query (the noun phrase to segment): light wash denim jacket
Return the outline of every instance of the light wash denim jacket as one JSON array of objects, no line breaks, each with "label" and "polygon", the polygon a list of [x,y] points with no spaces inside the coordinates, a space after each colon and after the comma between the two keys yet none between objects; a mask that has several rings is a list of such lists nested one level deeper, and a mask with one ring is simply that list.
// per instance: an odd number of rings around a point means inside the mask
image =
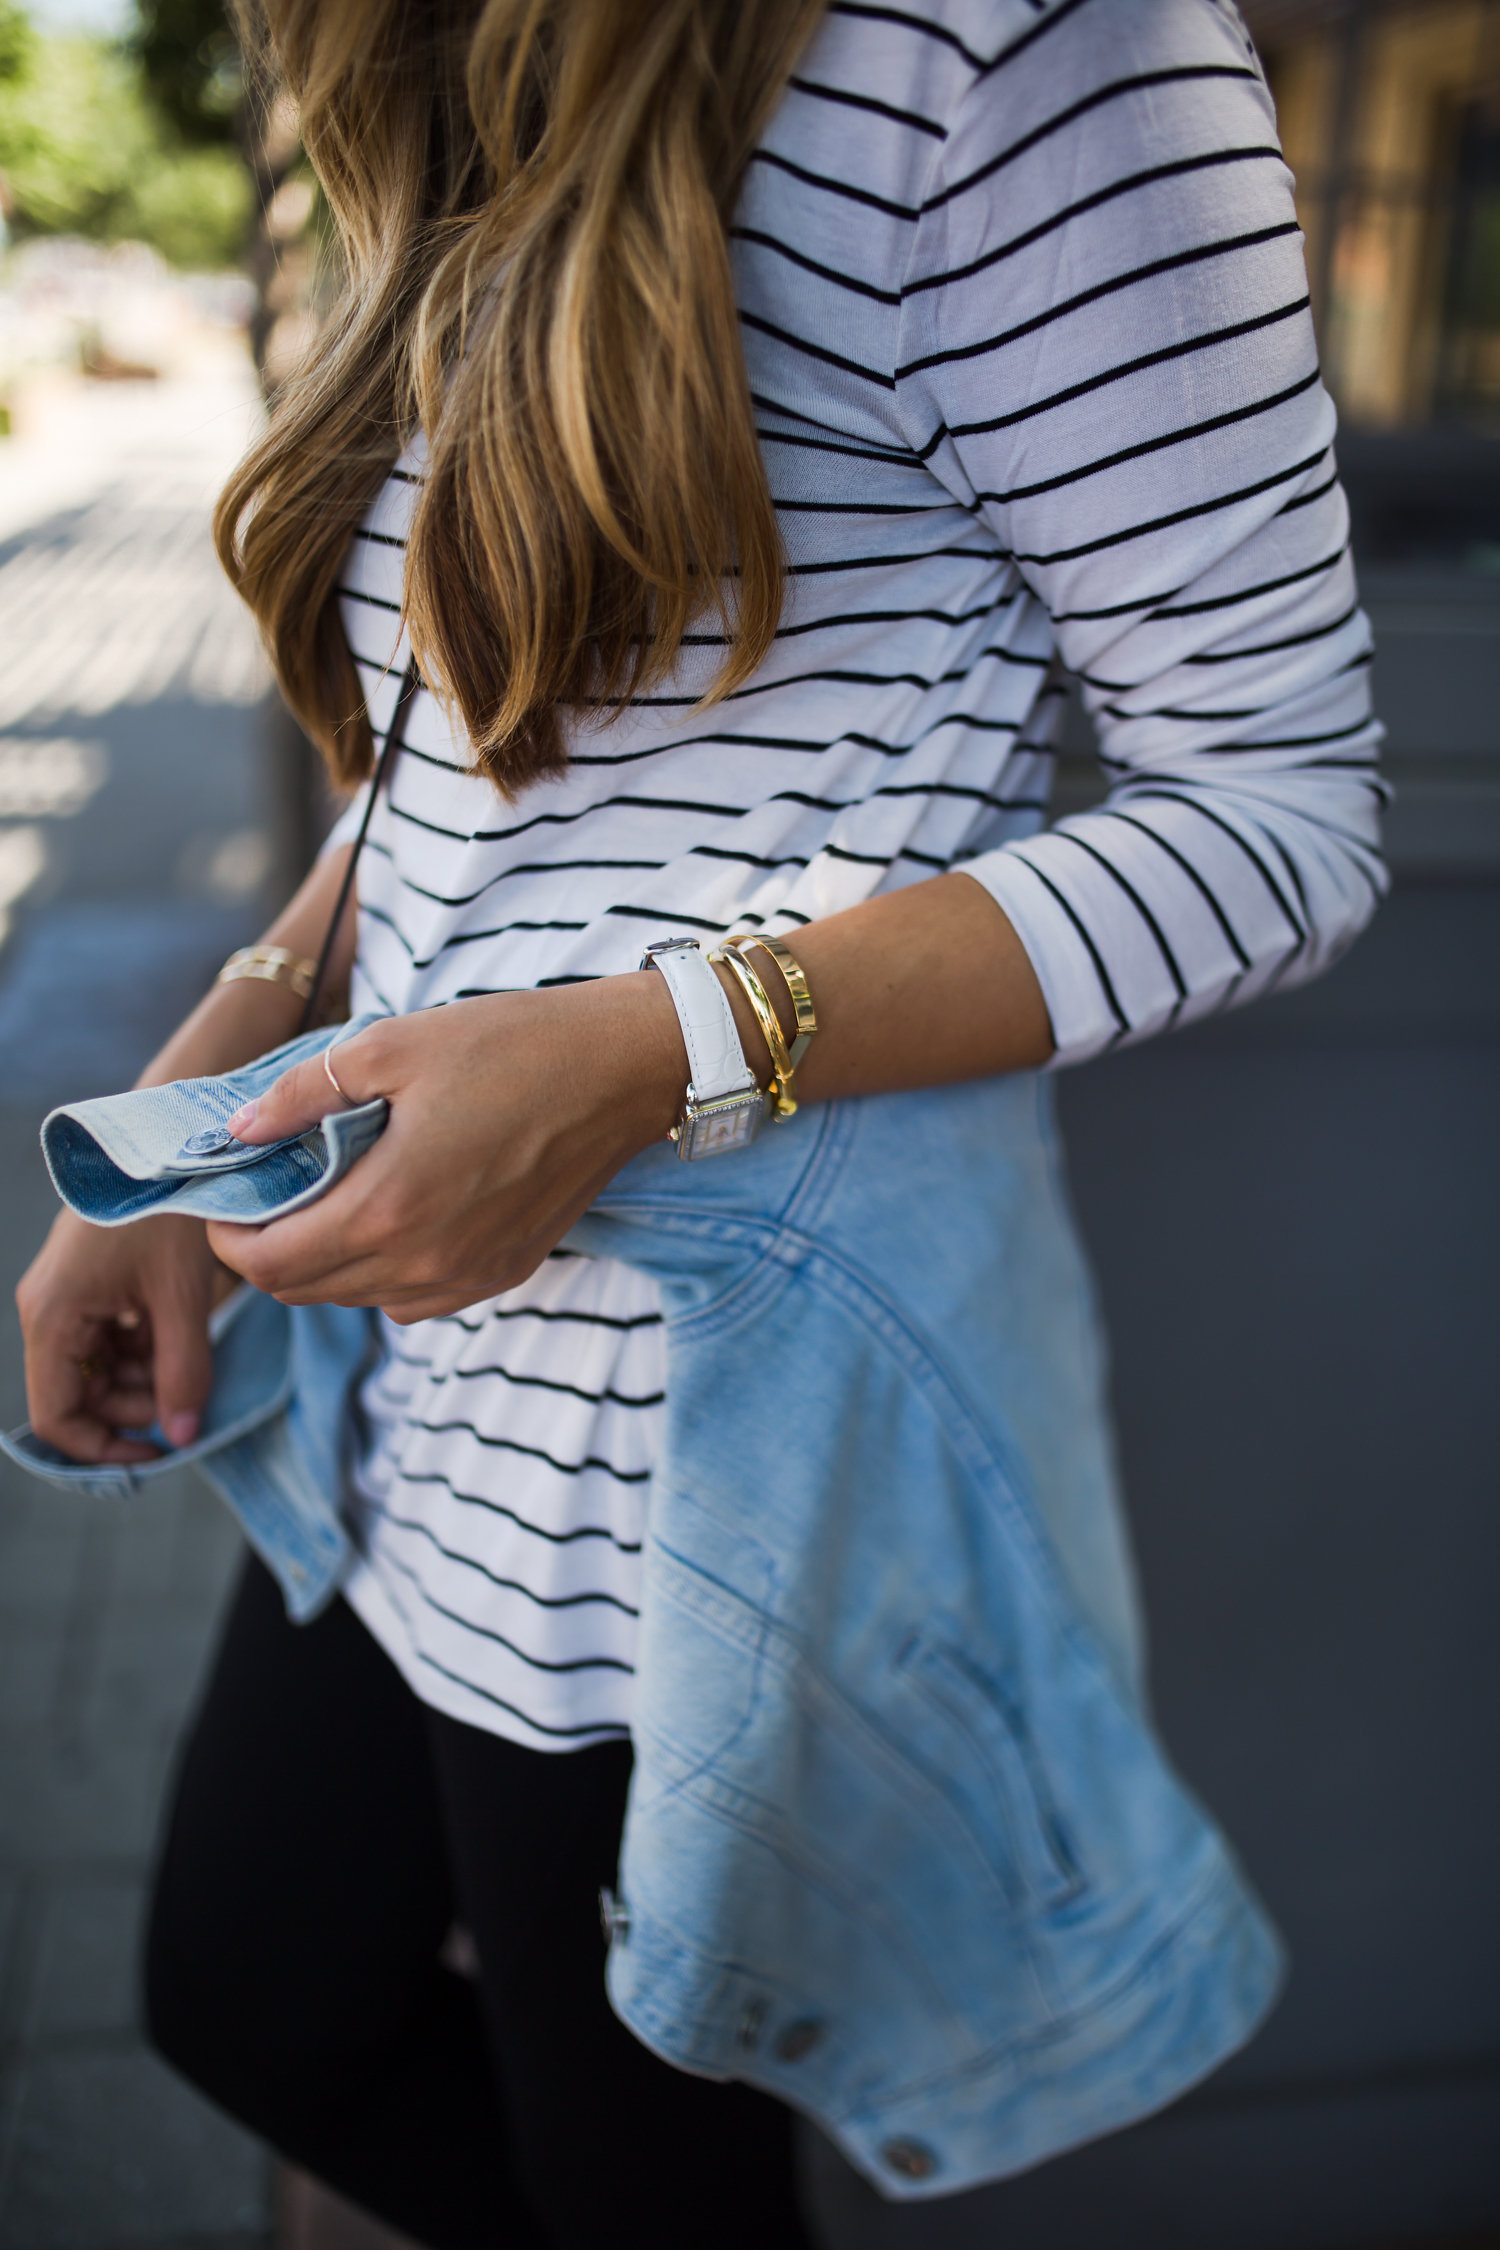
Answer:
[{"label": "light wash denim jacket", "polygon": [[[1066,1205],[1046,1081],[1024,1076],[809,1109],[729,1162],[683,1167],[665,1145],[630,1164],[567,1239],[577,1249],[620,1258],[659,1279],[669,1335],[668,1418],[649,1511],[633,1731],[635,1765],[612,1919],[608,1990],[623,2021],[673,2065],[757,2084],[809,2115],[888,2196],[947,2194],[1017,2170],[1163,2106],[1245,2040],[1276,1995],[1280,1951],[1224,1840],[1167,1764],[1144,1707],[1138,1618],[1110,1451],[1096,1310]],[[327,1308],[291,1312],[250,1293],[219,1335],[210,1423],[191,1449],[305,1617],[331,1595],[350,1557],[339,1509],[351,1385],[372,1347],[369,1316]],[[117,1491],[156,1473],[45,1468],[24,1436],[10,1450],[63,1480]]]}]

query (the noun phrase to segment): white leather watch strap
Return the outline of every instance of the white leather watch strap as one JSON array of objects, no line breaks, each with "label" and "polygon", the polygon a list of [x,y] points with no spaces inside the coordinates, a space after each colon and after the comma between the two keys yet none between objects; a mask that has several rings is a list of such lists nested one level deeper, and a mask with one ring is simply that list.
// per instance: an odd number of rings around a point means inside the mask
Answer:
[{"label": "white leather watch strap", "polygon": [[666,981],[676,1007],[688,1055],[691,1097],[700,1103],[756,1086],[754,1075],[745,1058],[734,1017],[722,985],[696,941],[670,941],[648,949],[641,966],[654,963]]}]

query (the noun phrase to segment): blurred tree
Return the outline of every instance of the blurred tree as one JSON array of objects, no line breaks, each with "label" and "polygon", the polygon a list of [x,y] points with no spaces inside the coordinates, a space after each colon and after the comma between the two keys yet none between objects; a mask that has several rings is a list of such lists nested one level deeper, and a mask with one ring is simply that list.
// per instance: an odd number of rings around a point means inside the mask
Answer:
[{"label": "blurred tree", "polygon": [[0,0],[0,83],[18,79],[24,74],[30,58],[34,39],[29,19],[22,8],[14,4],[14,0]]},{"label": "blurred tree", "polygon": [[74,233],[106,241],[145,240],[178,266],[221,267],[238,259],[252,213],[252,186],[243,161],[225,138],[217,146],[205,136],[190,144],[163,117],[147,92],[140,63],[126,48],[79,34],[48,35],[27,24],[7,0],[0,0],[0,157],[9,220],[18,234]]},{"label": "blurred tree", "polygon": [[139,60],[150,95],[167,121],[185,142],[197,144],[237,143],[237,122],[245,90],[239,47],[220,0],[137,0],[138,26],[130,43]]}]

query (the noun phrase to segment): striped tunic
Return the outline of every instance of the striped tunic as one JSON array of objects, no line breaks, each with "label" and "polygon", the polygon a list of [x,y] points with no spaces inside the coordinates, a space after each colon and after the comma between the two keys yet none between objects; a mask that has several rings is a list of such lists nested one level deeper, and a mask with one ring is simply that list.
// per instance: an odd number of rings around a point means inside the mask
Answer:
[{"label": "striped tunic", "polygon": [[[762,449],[789,560],[784,618],[773,651],[749,685],[704,713],[693,709],[721,651],[700,635],[667,689],[574,734],[570,768],[507,804],[469,770],[469,748],[423,693],[361,866],[356,1006],[400,1012],[463,996],[626,971],[651,937],[799,926],[879,893],[962,866],[1001,903],[1035,963],[1065,1065],[1318,972],[1362,927],[1381,890],[1366,623],[1358,610],[1293,204],[1268,92],[1236,10],[1220,0],[937,0],[918,10],[835,0],[750,165],[731,233],[741,326]],[[423,1698],[462,1719],[540,1748],[567,1749],[628,1729],[639,1561],[665,1382],[664,1338],[651,1285],[619,1265],[556,1253],[527,1284],[454,1317],[386,1331],[385,1358],[366,1385],[355,1503],[363,1554],[349,1597]],[[343,612],[378,736],[396,701],[403,540],[422,457],[416,448],[381,493],[348,559]],[[1045,825],[1061,662],[1082,678],[1111,792],[1097,810]]]}]

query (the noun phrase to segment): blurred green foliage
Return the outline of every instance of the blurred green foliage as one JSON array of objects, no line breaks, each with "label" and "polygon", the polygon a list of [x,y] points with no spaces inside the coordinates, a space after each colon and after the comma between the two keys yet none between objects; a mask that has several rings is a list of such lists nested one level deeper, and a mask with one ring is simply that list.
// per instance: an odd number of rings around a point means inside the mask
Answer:
[{"label": "blurred green foliage", "polygon": [[185,141],[196,144],[232,142],[244,89],[239,50],[220,0],[137,0],[138,28],[131,45],[140,62],[152,98],[168,122]]},{"label": "blurred green foliage", "polygon": [[[79,34],[48,35],[30,24],[12,0],[0,0],[0,169],[11,228],[16,235],[68,232],[106,241],[134,239],[150,243],[175,265],[203,269],[233,264],[241,253],[251,215],[252,187],[246,168],[229,137],[238,89],[230,62],[197,53],[224,21],[217,5],[168,88],[157,91],[147,73],[151,62],[165,63],[175,49],[167,37],[151,52],[150,37],[170,11],[160,3],[153,9],[135,49]],[[209,13],[176,0],[179,18]],[[210,131],[213,101],[223,102],[223,115]],[[195,101],[199,122],[187,123]]]},{"label": "blurred green foliage", "polygon": [[31,54],[34,41],[29,21],[22,9],[10,0],[0,0],[0,84],[15,80],[23,74]]}]

